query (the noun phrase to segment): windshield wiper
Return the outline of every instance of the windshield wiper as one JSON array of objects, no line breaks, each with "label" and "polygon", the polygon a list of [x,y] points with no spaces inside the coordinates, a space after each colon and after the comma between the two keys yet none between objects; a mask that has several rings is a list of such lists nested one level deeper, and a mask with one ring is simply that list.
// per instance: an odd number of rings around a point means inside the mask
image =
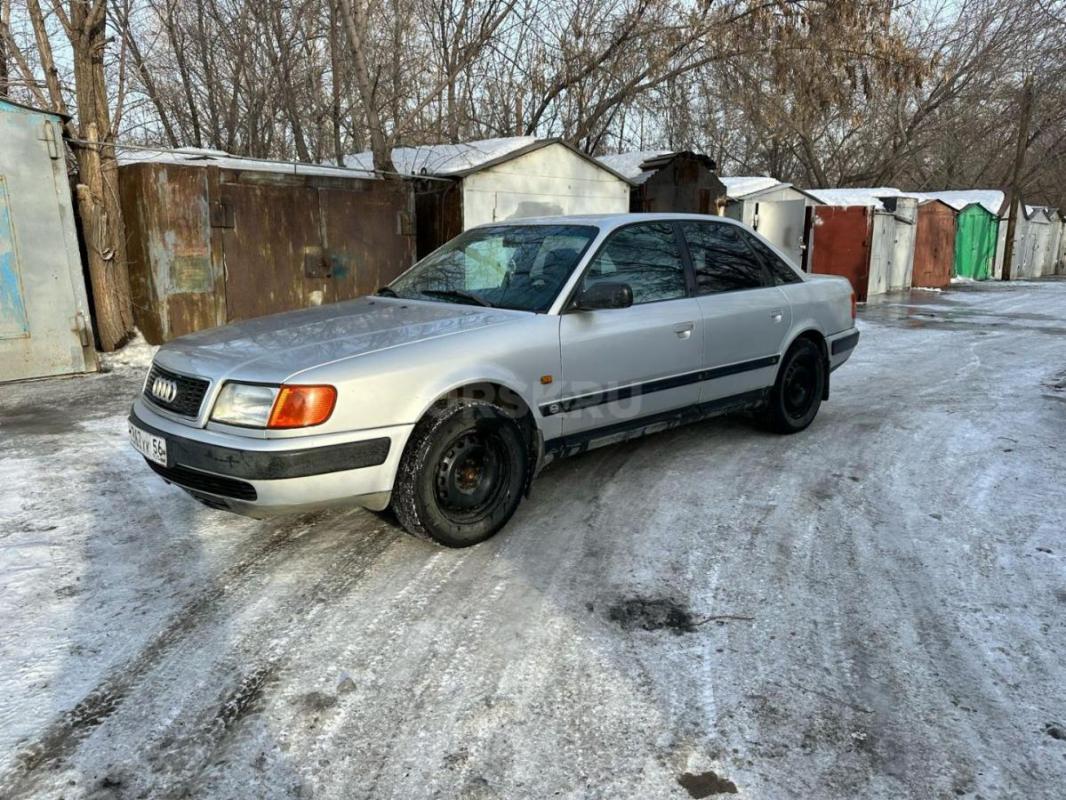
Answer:
[{"label": "windshield wiper", "polygon": [[398,297],[398,294],[392,289],[388,286],[385,286],[378,289],[375,293],[376,296]]},{"label": "windshield wiper", "polygon": [[474,294],[461,290],[455,289],[445,290],[423,289],[418,291],[425,296],[456,299],[486,307],[493,307],[491,303],[484,299]]}]

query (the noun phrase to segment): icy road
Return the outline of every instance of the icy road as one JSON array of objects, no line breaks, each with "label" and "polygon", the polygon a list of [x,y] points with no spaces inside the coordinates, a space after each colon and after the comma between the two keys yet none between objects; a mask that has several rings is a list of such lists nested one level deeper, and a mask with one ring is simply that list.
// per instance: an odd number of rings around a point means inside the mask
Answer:
[{"label": "icy road", "polygon": [[126,444],[125,415],[144,368],[120,365],[110,374],[0,386],[0,797],[640,798],[1058,798],[1066,792],[1066,281],[914,292],[865,309],[857,355],[834,377],[832,398],[808,433],[786,439],[764,434],[743,419],[717,420],[552,465],[500,537],[467,551],[445,551],[408,538],[386,520],[360,510],[257,522],[206,509],[153,475]]}]

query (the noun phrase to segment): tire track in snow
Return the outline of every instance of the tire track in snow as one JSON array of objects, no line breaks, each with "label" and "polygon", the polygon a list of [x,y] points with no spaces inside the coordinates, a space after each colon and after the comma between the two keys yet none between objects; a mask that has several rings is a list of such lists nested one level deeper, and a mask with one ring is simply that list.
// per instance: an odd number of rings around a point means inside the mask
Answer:
[{"label": "tire track in snow", "polygon": [[[330,561],[329,569],[320,565],[333,555],[332,547],[328,552],[314,555],[312,563],[300,570],[301,575],[317,568],[321,577],[313,583],[300,583],[298,594],[269,616],[286,618],[290,621],[284,629],[272,631],[263,653],[263,632],[255,628],[243,630],[226,655],[214,663],[201,681],[209,686],[226,685],[231,675],[243,675],[236,685],[222,690],[217,700],[200,705],[192,704],[192,719],[175,721],[154,737],[146,760],[162,765],[166,771],[152,773],[152,785],[145,788],[150,797],[163,793],[176,797],[196,797],[202,794],[198,789],[206,767],[220,757],[240,730],[240,722],[268,700],[267,689],[285,681],[287,671],[300,652],[299,643],[316,619],[363,581],[398,537],[377,533],[353,548],[339,560]],[[183,653],[183,661],[197,661],[188,653]],[[177,735],[170,734],[171,728],[180,731]]]},{"label": "tire track in snow", "polygon": [[[215,611],[232,599],[257,590],[257,579],[260,574],[272,572],[322,515],[301,518],[291,527],[276,526],[265,542],[253,547],[235,563],[214,578],[212,588],[186,604],[170,621],[135,657],[113,670],[72,708],[48,725],[37,739],[16,753],[13,767],[0,776],[0,794],[11,796],[30,793],[36,774],[62,765],[76,750],[81,742],[116,713],[143,678],[149,673],[180,644],[197,631],[210,625]],[[396,539],[378,536],[389,544]]]}]

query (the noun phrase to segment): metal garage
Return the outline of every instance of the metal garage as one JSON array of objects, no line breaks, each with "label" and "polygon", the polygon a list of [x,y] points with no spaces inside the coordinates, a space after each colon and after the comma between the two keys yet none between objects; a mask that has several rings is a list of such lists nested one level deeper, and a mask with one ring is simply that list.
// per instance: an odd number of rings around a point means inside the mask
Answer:
[{"label": "metal garage", "polygon": [[97,367],[93,345],[88,302],[77,236],[62,133],[63,117],[0,98],[0,298],[0,381],[91,371]]},{"label": "metal garage", "polygon": [[[857,287],[857,293],[864,298],[911,287],[918,200],[891,187],[870,188],[822,189],[805,190],[820,206],[847,207],[865,207],[870,210],[869,251],[865,287]],[[809,245],[811,251],[820,240],[823,253],[819,254],[818,269],[823,269],[830,254],[825,252],[829,245],[826,232],[820,230],[827,216],[821,215],[819,225],[815,225],[813,216],[808,229]],[[863,229],[866,223],[854,215],[855,222]],[[843,225],[846,215],[835,221],[836,225]]]},{"label": "metal garage", "polygon": [[[543,216],[600,213],[624,213],[629,210],[631,185],[626,178],[562,140],[513,137],[452,144],[397,148],[391,154],[397,171],[417,180],[418,252],[420,258],[469,227],[497,221]],[[371,153],[361,153],[345,159],[348,166],[366,170],[373,169]]]},{"label": "metal garage", "polygon": [[628,179],[632,184],[629,210],[633,212],[666,212],[716,214],[726,202],[726,188],[716,175],[716,164],[709,156],[689,151],[642,151],[603,156],[598,161]]},{"label": "metal garage", "polygon": [[409,182],[381,180],[345,169],[237,159],[220,152],[190,149],[178,152],[129,154],[121,159],[119,184],[127,231],[131,281],[137,324],[149,342],[158,343],[204,328],[278,312],[349,299],[374,291],[413,264],[415,253],[413,194]]},{"label": "metal garage", "polygon": [[1001,239],[999,229],[1001,215],[1006,211],[1004,193],[997,190],[954,190],[922,193],[923,199],[942,201],[956,210],[956,237],[953,275],[965,279],[984,280],[995,276],[997,260],[1002,263],[997,253]]}]

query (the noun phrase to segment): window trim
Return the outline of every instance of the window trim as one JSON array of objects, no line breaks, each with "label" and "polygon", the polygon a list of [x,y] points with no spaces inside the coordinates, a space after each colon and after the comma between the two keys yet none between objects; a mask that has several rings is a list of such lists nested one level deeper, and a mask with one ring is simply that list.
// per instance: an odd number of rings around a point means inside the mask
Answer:
[{"label": "window trim", "polygon": [[763,277],[764,285],[710,292],[703,292],[699,291],[694,265],[682,227],[683,223],[690,223],[698,225],[708,225],[722,227],[733,227],[739,229],[740,234],[752,235],[743,226],[735,223],[711,219],[706,220],[698,219],[675,220],[678,236],[680,236],[693,278],[693,297],[707,297],[749,291],[780,288],[775,282],[772,273],[761,257],[752,249],[742,235],[740,240],[745,249],[758,267]]},{"label": "window trim", "polygon": [[[764,269],[771,279],[773,288],[780,288],[785,285],[791,285],[791,283],[802,283],[804,280],[802,273],[793,268],[789,263],[776,254],[768,244],[760,242],[770,253],[770,254],[776,258],[795,276],[796,280],[785,284],[778,284],[775,279],[773,270],[760,253],[751,246],[750,242],[745,241],[746,246],[756,259],[762,264]],[[753,238],[751,232],[745,231],[748,235],[748,239]]]},{"label": "window trim", "polygon": [[629,222],[611,229],[604,238],[597,249],[590,255],[560,309],[560,314],[581,313],[574,305],[581,286],[595,260],[617,234],[633,226],[653,224],[664,224],[671,228],[681,261],[683,273],[685,277],[685,294],[680,297],[651,301],[647,303],[634,304],[624,309],[603,309],[607,311],[621,311],[633,308],[695,297],[695,278],[687,251],[686,244],[678,226],[680,221],[676,219],[648,219]]}]

